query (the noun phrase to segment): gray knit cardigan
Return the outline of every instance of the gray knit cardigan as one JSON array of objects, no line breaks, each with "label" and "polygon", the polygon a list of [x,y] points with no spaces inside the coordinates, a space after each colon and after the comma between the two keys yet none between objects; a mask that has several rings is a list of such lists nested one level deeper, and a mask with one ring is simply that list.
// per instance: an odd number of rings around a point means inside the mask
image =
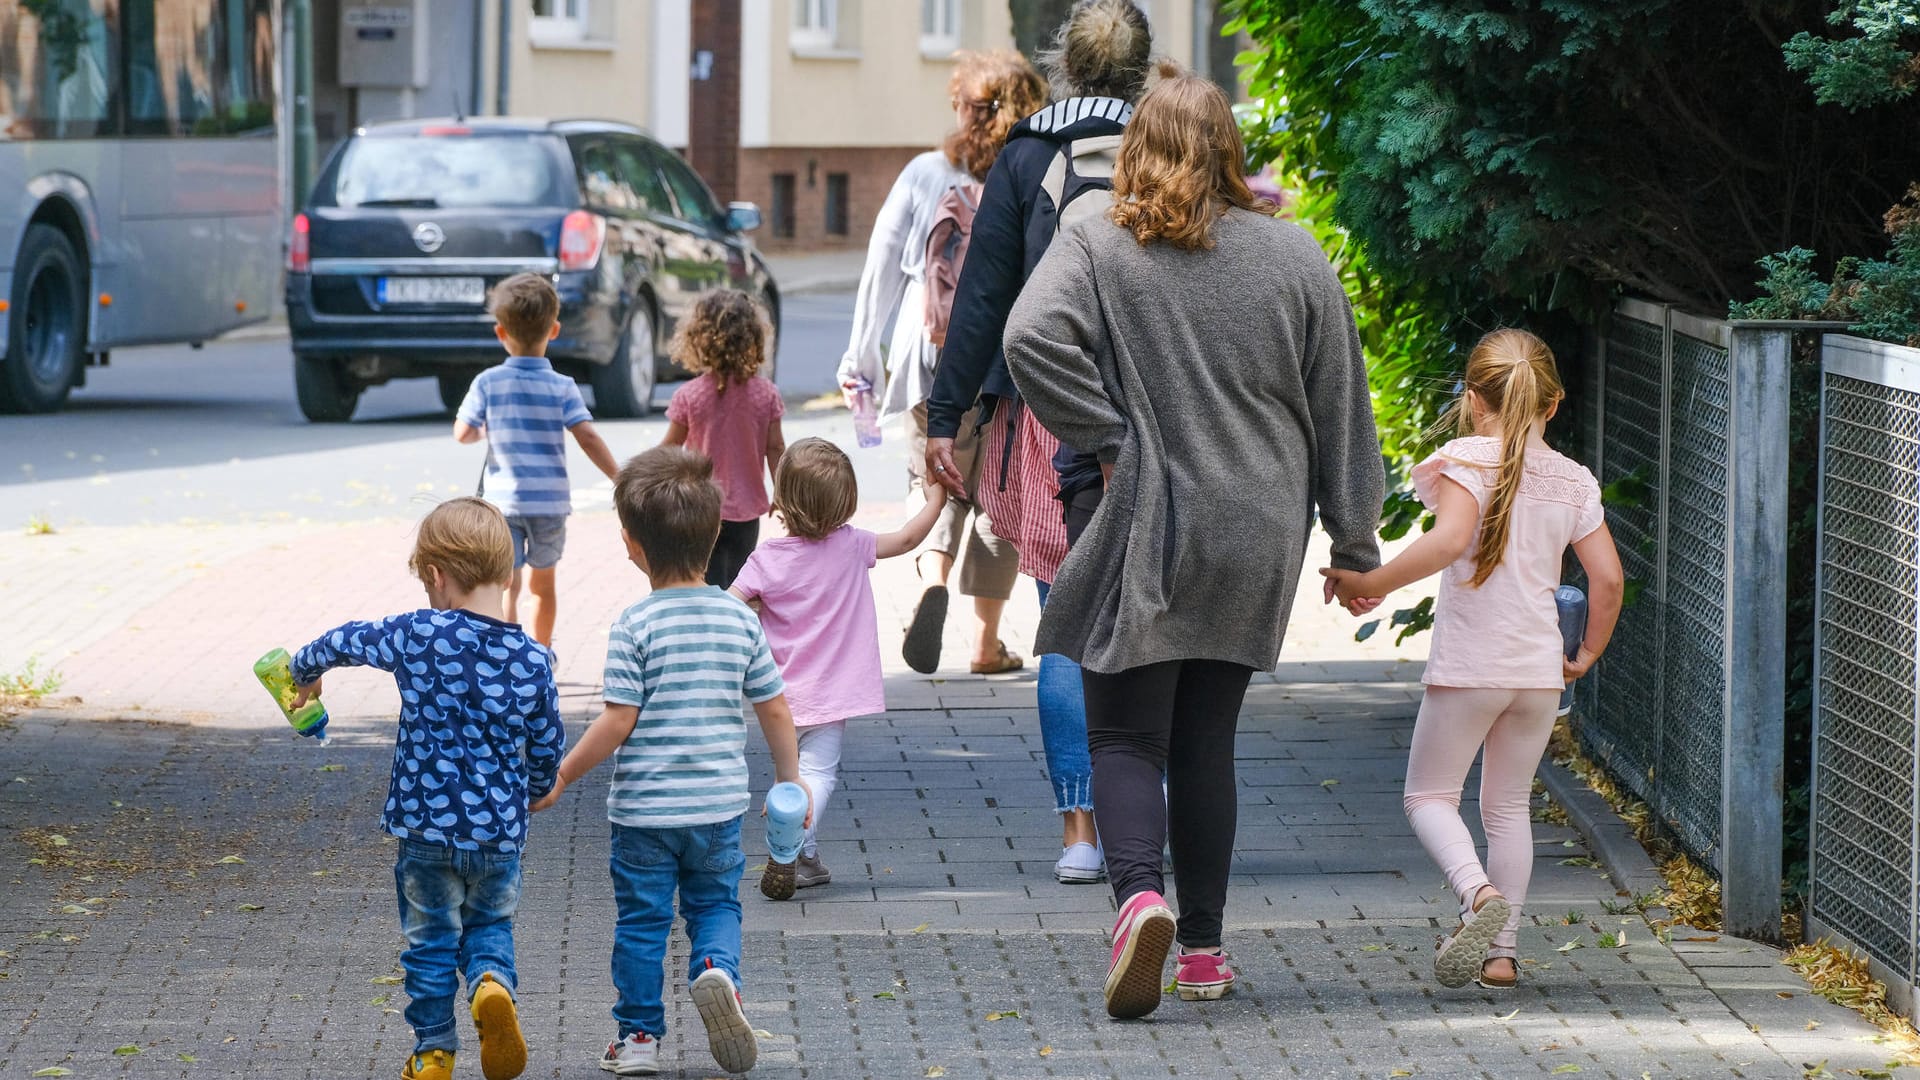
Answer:
[{"label": "gray knit cardigan", "polygon": [[1059,235],[1022,292],[1004,331],[1010,373],[1035,417],[1066,444],[1094,452],[1115,471],[1103,504],[1053,582],[1035,648],[1064,654],[1096,672],[1112,673],[1173,659],[1213,659],[1270,671],[1278,659],[1317,506],[1338,567],[1367,570],[1379,564],[1375,533],[1382,509],[1384,477],[1360,345],[1350,305],[1324,253],[1304,230],[1289,222],[1234,208],[1214,225],[1211,249],[1183,250],[1161,241],[1144,245],[1102,216]]}]

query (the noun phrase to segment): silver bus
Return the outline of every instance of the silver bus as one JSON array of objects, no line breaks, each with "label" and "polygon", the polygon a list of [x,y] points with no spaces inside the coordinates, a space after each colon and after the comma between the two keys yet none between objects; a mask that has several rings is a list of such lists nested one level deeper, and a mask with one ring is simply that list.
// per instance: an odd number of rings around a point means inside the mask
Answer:
[{"label": "silver bus", "polygon": [[201,341],[269,315],[279,280],[281,217],[275,114],[275,0],[0,0],[0,411],[54,411],[117,346]]}]

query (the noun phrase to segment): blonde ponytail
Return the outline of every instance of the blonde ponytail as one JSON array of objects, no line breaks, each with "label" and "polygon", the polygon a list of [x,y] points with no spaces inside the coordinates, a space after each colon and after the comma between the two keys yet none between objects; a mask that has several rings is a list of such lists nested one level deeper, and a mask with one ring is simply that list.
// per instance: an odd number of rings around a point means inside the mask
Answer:
[{"label": "blonde ponytail", "polygon": [[[1468,360],[1465,385],[1500,420],[1501,444],[1496,480],[1483,514],[1471,585],[1478,587],[1503,563],[1510,536],[1513,512],[1525,473],[1525,455],[1534,422],[1543,420],[1564,395],[1552,353],[1541,339],[1525,330],[1505,329],[1491,332],[1479,341]],[[1463,399],[1458,405],[1463,434],[1473,431],[1473,412]]]}]

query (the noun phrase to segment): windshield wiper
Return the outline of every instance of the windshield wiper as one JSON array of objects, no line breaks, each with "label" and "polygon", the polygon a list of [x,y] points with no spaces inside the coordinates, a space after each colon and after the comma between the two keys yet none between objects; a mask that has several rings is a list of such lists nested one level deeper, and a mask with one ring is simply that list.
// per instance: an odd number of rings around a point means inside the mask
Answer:
[{"label": "windshield wiper", "polygon": [[364,208],[435,208],[440,205],[437,199],[430,197],[408,197],[367,200],[357,204]]}]

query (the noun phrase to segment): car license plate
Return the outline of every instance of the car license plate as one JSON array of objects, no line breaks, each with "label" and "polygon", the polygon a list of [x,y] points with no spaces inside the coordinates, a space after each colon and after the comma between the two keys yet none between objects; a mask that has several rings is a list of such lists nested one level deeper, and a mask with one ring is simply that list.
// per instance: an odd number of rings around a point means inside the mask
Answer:
[{"label": "car license plate", "polygon": [[485,280],[478,277],[382,277],[378,283],[378,299],[381,304],[462,305],[479,305],[485,302]]}]

